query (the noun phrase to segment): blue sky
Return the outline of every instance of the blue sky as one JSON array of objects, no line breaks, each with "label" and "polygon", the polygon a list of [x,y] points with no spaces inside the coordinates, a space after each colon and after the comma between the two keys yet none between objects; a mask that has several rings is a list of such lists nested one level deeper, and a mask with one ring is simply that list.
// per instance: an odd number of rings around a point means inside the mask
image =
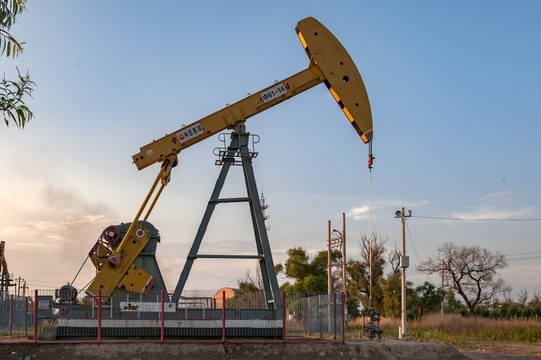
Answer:
[{"label": "blue sky", "polygon": [[[407,249],[412,261],[407,277],[419,285],[428,278],[412,269],[448,240],[461,245],[477,245],[512,257],[502,275],[516,290],[540,291],[541,249],[539,236],[541,221],[465,221],[428,219],[424,217],[476,219],[541,219],[539,144],[541,101],[540,3],[536,1],[384,1],[287,1],[264,2],[242,1],[153,1],[31,1],[12,34],[26,43],[24,54],[15,60],[0,59],[0,66],[9,78],[15,67],[29,71],[37,86],[29,105],[37,117],[23,130],[2,128],[0,132],[0,215],[0,234],[6,242],[9,271],[28,280],[31,288],[55,288],[72,279],[105,226],[131,221],[158,170],[157,165],[138,172],[131,159],[141,146],[306,68],[309,62],[295,33],[296,22],[310,15],[318,19],[341,41],[357,65],[367,88],[373,114],[375,163],[372,173],[372,229],[386,240],[389,248],[400,245],[400,223],[393,213],[403,205],[415,215],[408,220]],[[247,129],[261,137],[254,166],[258,185],[270,205],[269,234],[275,263],[285,261],[287,248],[303,246],[313,254],[326,246],[327,219],[338,229],[343,211],[347,214],[348,255],[358,257],[360,233],[368,233],[369,174],[366,165],[368,147],[359,139],[323,84],[246,121]],[[212,150],[221,144],[215,136],[180,153],[180,163],[150,219],[162,235],[157,257],[169,289],[173,291],[218,174]],[[248,209],[243,205],[220,205],[214,215],[201,253],[254,253]],[[213,289],[234,285],[255,263],[197,260],[187,284],[187,289]],[[223,195],[243,195],[241,172],[230,175]],[[88,263],[74,285],[80,288],[93,278]]]}]

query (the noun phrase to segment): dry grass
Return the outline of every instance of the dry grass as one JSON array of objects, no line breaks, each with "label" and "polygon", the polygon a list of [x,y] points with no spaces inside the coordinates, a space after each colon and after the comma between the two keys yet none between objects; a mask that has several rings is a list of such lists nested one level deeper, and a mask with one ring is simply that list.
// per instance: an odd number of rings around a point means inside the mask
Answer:
[{"label": "dry grass", "polygon": [[[431,314],[418,321],[409,321],[407,324],[407,335],[417,339],[448,341],[479,340],[504,341],[520,343],[541,344],[541,321],[534,319],[511,319],[507,320],[476,317],[466,317],[456,314],[445,314],[442,316],[439,314]],[[384,318],[380,321],[380,326],[386,334],[393,336],[398,336],[398,329],[401,320]],[[349,324],[350,328],[362,329],[363,324],[362,319],[357,319]]]}]

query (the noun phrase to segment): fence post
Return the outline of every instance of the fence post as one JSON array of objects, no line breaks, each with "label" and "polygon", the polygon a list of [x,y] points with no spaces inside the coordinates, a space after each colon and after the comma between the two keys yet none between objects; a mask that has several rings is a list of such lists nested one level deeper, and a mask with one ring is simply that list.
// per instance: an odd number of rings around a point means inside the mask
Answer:
[{"label": "fence post", "polygon": [[98,319],[97,330],[97,334],[98,340],[97,338],[98,343],[101,343],[101,331],[102,309],[101,305],[102,301],[101,293],[101,289],[99,290],[98,291]]},{"label": "fence post", "polygon": [[28,298],[30,297],[24,297],[25,316],[25,331],[24,336],[26,340],[28,337]]},{"label": "fence post", "polygon": [[342,315],[342,337],[342,343],[345,343],[345,293],[342,293],[341,295],[342,309],[341,307]]},{"label": "fence post", "polygon": [[35,290],[34,301],[34,342],[37,342],[38,337],[37,336],[37,323],[38,318],[37,314],[38,310],[38,290]]},{"label": "fence post", "polygon": [[285,292],[282,292],[282,342],[285,343],[286,341],[286,296]]},{"label": "fence post", "polygon": [[306,313],[306,300],[304,297],[302,300],[303,307],[302,312],[302,318],[303,332],[303,336],[306,336],[306,318],[307,320]]},{"label": "fence post", "polygon": [[165,319],[164,306],[164,291],[162,288],[161,293],[161,332],[161,336],[160,341],[163,342],[164,342],[164,323]]},{"label": "fence post", "polygon": [[13,337],[12,336],[12,321],[13,303],[13,295],[14,294],[10,295],[9,308],[9,338]]},{"label": "fence post", "polygon": [[225,291],[226,290],[222,291],[222,342],[225,342],[225,333],[226,329],[225,324],[226,324],[225,317],[225,300],[226,298]]},{"label": "fence post", "polygon": [[337,337],[336,330],[336,293],[333,293],[333,329],[334,339],[336,342]]},{"label": "fence post", "polygon": [[320,338],[324,337],[323,336],[322,318],[322,312],[321,299],[321,295],[318,295],[318,319],[320,334]]},{"label": "fence post", "polygon": [[308,316],[308,323],[307,321],[308,327],[308,336],[311,337],[311,318],[310,301],[310,297],[309,297],[305,299],[307,299],[307,306],[308,312],[307,310]]}]

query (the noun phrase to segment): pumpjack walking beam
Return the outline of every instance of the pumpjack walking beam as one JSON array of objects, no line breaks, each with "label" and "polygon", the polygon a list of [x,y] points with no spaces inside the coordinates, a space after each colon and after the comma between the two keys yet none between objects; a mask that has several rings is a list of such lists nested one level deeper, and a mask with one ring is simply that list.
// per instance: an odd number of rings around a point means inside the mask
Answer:
[{"label": "pumpjack walking beam", "polygon": [[[174,293],[175,297],[180,297],[195,259],[200,258],[229,259],[258,259],[262,277],[264,290],[267,304],[267,308],[275,310],[281,308],[282,304],[269,242],[267,234],[252,165],[252,156],[248,147],[250,134],[246,132],[244,126],[238,126],[232,134],[232,139],[221,162],[222,167],[202,220],[188,256]],[[204,255],[198,254],[199,249],[215,207],[221,203],[235,203],[238,202],[248,202],[251,216],[257,251],[257,255]],[[236,156],[240,156],[246,185],[247,197],[243,198],[219,198],[221,192],[230,167],[235,164]]]}]

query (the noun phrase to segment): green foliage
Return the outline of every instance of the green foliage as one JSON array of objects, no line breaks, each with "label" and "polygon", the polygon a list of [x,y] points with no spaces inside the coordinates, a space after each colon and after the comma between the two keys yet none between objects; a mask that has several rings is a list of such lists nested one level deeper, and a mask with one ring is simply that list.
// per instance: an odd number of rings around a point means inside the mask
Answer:
[{"label": "green foliage", "polygon": [[[25,124],[33,118],[33,112],[25,105],[24,98],[31,95],[35,83],[31,81],[28,73],[22,76],[17,68],[18,76],[18,81],[7,80],[3,77],[0,81],[0,111],[7,127],[12,121],[18,128],[24,128]],[[11,35],[9,31],[16,22],[16,17],[26,9],[26,0],[0,0],[0,55],[5,55],[14,58],[22,53],[24,42],[19,42]]]},{"label": "green foliage", "polygon": [[399,318],[401,315],[401,281],[399,273],[395,273],[388,276],[383,287],[383,308],[382,315],[388,317],[395,318]]},{"label": "green foliage", "polygon": [[25,104],[23,98],[26,96],[31,96],[35,83],[31,81],[29,75],[22,75],[18,73],[19,81],[11,81],[4,78],[0,79],[0,111],[7,127],[12,120],[17,127],[24,128],[25,124],[33,118],[33,113]]},{"label": "green foliage", "polygon": [[254,284],[250,282],[246,281],[238,281],[238,285],[239,289],[238,292],[239,294],[243,294],[252,293],[260,291],[260,289]]},{"label": "green foliage", "polygon": [[418,316],[420,317],[428,313],[438,312],[441,311],[441,303],[444,297],[444,293],[441,289],[437,288],[432,284],[426,281],[424,284],[415,288],[415,292],[417,296],[415,297],[415,301],[412,302],[413,307],[418,307]]},{"label": "green foliage", "polygon": [[[296,281],[292,284],[287,282],[282,285],[280,290],[285,292],[316,293],[326,293],[328,289],[327,270],[327,251],[321,251],[311,260],[305,249],[298,247],[287,250],[288,258],[283,265],[278,263],[275,267],[277,273],[284,273],[286,277]],[[332,252],[333,261],[336,261],[340,256],[340,252]]]},{"label": "green foliage", "polygon": [[20,43],[8,32],[16,22],[16,17],[25,10],[26,0],[2,0],[0,3],[0,55],[6,53],[7,57],[14,57],[23,52],[22,46],[24,42]]},{"label": "green foliage", "polygon": [[384,297],[382,288],[384,284],[383,275],[384,277],[384,268],[386,264],[384,257],[387,251],[384,245],[385,241],[381,237],[374,234],[372,236],[372,242],[367,234],[363,234],[359,242],[360,248],[360,260],[348,260],[346,268],[348,279],[348,297],[357,297],[365,310],[370,307],[370,301],[369,297],[370,291],[370,260],[372,263],[371,273],[372,277],[372,304],[374,309],[379,312],[383,312],[383,305]]}]

